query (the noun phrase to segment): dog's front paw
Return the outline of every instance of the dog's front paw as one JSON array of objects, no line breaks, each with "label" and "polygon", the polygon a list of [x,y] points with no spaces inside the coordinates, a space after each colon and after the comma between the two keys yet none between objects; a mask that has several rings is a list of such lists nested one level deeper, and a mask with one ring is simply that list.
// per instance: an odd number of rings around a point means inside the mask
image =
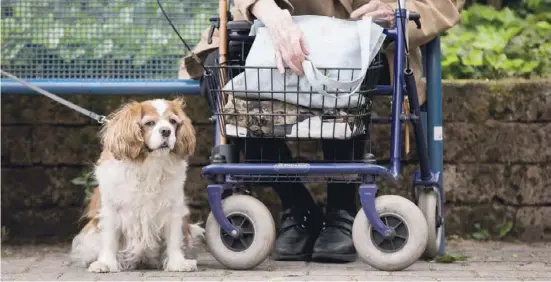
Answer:
[{"label": "dog's front paw", "polygon": [[116,261],[114,262],[108,263],[97,260],[90,265],[88,269],[89,272],[102,273],[113,272],[117,272],[120,270]]},{"label": "dog's front paw", "polygon": [[183,256],[179,256],[169,257],[167,260],[165,264],[164,270],[166,271],[175,272],[187,272],[196,271],[197,269],[197,261],[195,260],[191,260],[187,259],[182,255]]}]

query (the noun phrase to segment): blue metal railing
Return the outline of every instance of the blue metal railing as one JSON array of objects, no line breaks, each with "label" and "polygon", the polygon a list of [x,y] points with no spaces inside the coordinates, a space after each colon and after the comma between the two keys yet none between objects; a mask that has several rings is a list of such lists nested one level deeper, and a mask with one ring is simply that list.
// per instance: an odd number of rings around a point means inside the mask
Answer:
[{"label": "blue metal railing", "polygon": [[[157,95],[161,96],[174,94],[193,95],[199,93],[199,82],[192,80],[164,79],[162,80],[151,79],[133,80],[115,80],[93,79],[30,79],[25,80],[41,88],[57,95]],[[14,80],[8,79],[1,79],[1,93],[4,95],[39,95],[38,93]]]}]

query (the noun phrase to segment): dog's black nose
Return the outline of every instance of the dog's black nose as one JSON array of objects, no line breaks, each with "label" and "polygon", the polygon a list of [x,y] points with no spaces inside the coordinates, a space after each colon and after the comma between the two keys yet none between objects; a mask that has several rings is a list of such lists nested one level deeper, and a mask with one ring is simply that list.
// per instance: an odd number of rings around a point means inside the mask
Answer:
[{"label": "dog's black nose", "polygon": [[169,137],[171,133],[171,130],[166,128],[162,128],[161,127],[160,132],[163,137]]}]

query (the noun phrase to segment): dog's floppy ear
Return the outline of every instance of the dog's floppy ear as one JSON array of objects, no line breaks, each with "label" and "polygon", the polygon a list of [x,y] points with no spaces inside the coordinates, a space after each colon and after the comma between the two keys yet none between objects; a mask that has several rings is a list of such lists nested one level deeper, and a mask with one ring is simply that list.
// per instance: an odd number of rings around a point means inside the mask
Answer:
[{"label": "dog's floppy ear", "polygon": [[183,110],[185,107],[185,102],[183,98],[176,98],[170,102],[173,112],[179,117],[180,121],[177,128],[176,135],[176,142],[174,152],[175,153],[183,158],[188,158],[193,155],[195,150],[196,144],[196,139],[195,130],[192,124],[192,122]]},{"label": "dog's floppy ear", "polygon": [[136,102],[130,102],[111,114],[108,118],[108,122],[105,124],[100,133],[102,142],[104,149],[112,153],[116,159],[123,160],[135,160],[140,157],[144,147],[144,140],[140,126],[140,122],[142,115],[141,105]]}]

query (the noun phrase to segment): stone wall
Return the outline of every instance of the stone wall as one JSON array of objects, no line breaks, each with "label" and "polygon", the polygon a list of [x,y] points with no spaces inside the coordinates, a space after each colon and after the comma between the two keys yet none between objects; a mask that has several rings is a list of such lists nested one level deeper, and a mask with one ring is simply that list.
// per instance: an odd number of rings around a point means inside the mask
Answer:
[{"label": "stone wall", "polygon": [[[444,83],[444,112],[446,217],[448,234],[468,236],[474,232],[476,222],[496,239],[503,225],[513,223],[513,228],[507,237],[525,240],[551,240],[551,144],[551,81],[504,81],[494,82],[464,81]],[[2,215],[3,239],[13,242],[34,240],[43,241],[65,240],[77,232],[85,194],[82,187],[72,184],[71,180],[90,168],[100,151],[97,135],[98,126],[88,119],[44,97],[2,95],[2,200]],[[212,129],[208,121],[207,107],[202,97],[189,97],[187,111],[196,124],[199,146],[191,166],[186,190],[193,208],[195,218],[205,220],[208,213],[205,181],[200,176],[201,166],[207,163],[209,152],[213,144]],[[67,98],[79,105],[100,113],[108,113],[129,99],[143,100],[151,97],[82,96],[74,95]],[[412,172],[416,169],[414,155],[404,159],[403,179],[398,187],[381,184],[384,193],[394,193],[408,196]],[[373,128],[373,150],[381,161],[388,159],[389,133],[387,126],[379,125]],[[269,189],[259,189],[254,191],[269,207],[276,214],[280,204]],[[316,198],[322,205],[325,200],[322,186],[311,187]],[[388,112],[388,98],[376,101],[378,113]]]}]

